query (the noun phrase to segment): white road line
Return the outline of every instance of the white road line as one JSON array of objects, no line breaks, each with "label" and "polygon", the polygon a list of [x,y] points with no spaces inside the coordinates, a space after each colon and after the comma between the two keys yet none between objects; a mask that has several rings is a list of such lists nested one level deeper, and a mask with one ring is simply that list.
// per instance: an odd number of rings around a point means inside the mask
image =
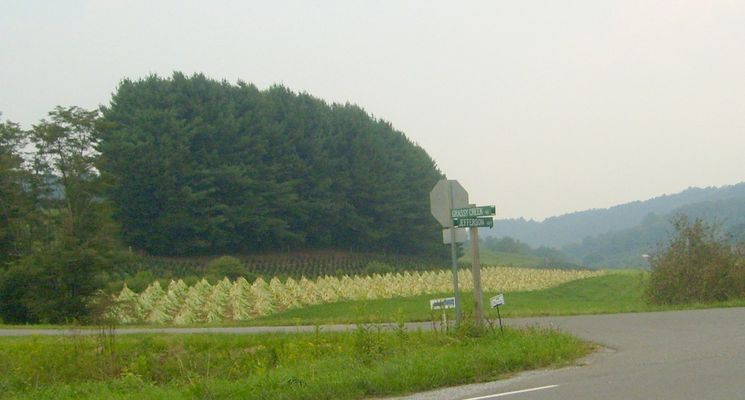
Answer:
[{"label": "white road line", "polygon": [[547,386],[539,387],[527,389],[515,391],[496,394],[484,396],[465,399],[463,400],[478,400],[489,399],[506,396],[536,391],[554,388],[558,387],[560,385],[551,385]]}]

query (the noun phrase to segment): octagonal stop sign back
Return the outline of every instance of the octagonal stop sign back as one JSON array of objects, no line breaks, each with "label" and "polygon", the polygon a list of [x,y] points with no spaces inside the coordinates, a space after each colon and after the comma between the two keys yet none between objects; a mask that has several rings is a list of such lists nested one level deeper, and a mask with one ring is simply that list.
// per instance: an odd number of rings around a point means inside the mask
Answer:
[{"label": "octagonal stop sign back", "polygon": [[[443,179],[436,184],[430,193],[431,213],[440,224],[445,228],[452,227],[453,223],[451,213],[451,209],[456,208],[464,208],[469,206],[468,199],[468,194],[464,188],[455,180],[447,180]],[[450,202],[452,191],[452,204]]]}]

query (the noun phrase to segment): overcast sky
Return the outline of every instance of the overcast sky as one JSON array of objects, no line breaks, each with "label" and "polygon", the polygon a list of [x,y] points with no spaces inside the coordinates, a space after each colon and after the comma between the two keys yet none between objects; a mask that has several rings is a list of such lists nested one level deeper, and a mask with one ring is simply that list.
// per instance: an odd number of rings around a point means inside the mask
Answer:
[{"label": "overcast sky", "polygon": [[123,77],[137,79],[152,73],[168,76],[174,69],[189,74],[201,72],[212,78],[251,82],[263,89],[278,83],[332,102],[350,102],[387,121],[425,149],[449,179],[457,179],[469,192],[472,203],[496,204],[498,217],[542,218],[580,210],[605,207],[679,191],[691,186],[718,186],[745,181],[745,1],[682,0],[678,1],[497,1],[469,2],[405,1],[66,1],[0,0],[0,110],[2,117],[30,127],[56,105],[105,106]]}]

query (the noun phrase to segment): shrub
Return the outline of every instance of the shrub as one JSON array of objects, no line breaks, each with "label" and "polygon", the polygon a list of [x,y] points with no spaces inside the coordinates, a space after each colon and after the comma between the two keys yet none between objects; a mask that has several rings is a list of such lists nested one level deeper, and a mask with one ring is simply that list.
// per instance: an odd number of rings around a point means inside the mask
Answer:
[{"label": "shrub", "polygon": [[6,322],[19,323],[59,323],[83,320],[89,316],[88,302],[95,292],[99,284],[95,276],[100,264],[100,258],[95,251],[81,246],[76,248],[66,243],[39,250],[34,254],[23,257],[12,265],[0,278],[0,314]]},{"label": "shrub", "polygon": [[742,268],[745,266],[731,246],[719,235],[717,228],[697,218],[692,224],[686,216],[677,216],[671,221],[676,232],[668,245],[650,260],[652,269],[646,295],[650,302],[660,304],[675,304],[697,302],[723,301],[745,295],[745,274]]},{"label": "shrub", "polygon": [[245,275],[245,269],[242,262],[237,258],[229,256],[222,256],[209,262],[207,266],[207,275],[219,279],[226,277],[231,280],[235,280],[240,277]]},{"label": "shrub", "polygon": [[0,317],[6,323],[13,323],[36,322],[32,316],[32,312],[29,307],[28,298],[31,293],[31,285],[39,276],[39,271],[35,269],[28,269],[15,265],[4,271],[0,270]]}]

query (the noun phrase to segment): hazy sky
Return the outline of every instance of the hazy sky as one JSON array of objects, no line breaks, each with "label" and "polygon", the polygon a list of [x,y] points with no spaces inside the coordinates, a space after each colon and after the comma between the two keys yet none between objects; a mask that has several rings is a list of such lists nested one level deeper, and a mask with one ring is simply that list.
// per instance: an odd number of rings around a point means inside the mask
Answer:
[{"label": "hazy sky", "polygon": [[472,202],[497,205],[498,217],[543,218],[572,211],[604,207],[679,191],[690,186],[717,186],[745,181],[745,1],[682,0],[678,1],[497,1],[469,2],[405,1],[66,1],[0,0],[0,110],[5,118],[30,127],[56,105],[77,105],[91,109],[107,103],[121,78],[140,78],[152,73],[168,76],[176,69],[188,74],[199,72],[216,79],[252,82],[262,89],[276,83],[334,102],[351,102],[388,121],[424,148],[450,179],[457,179],[469,191]]}]

